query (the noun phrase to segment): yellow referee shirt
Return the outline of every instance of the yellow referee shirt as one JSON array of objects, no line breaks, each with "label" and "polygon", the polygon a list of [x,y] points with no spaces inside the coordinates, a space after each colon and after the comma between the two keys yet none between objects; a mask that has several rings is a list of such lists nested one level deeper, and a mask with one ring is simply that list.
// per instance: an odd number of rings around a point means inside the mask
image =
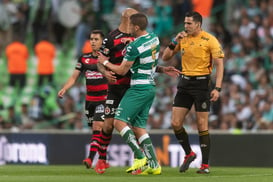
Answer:
[{"label": "yellow referee shirt", "polygon": [[176,47],[174,51],[176,52],[180,51],[181,52],[182,64],[182,74],[189,76],[193,76],[208,75],[211,73],[213,68],[212,61],[213,58],[217,59],[218,58],[224,58],[224,54],[221,46],[218,40],[212,35],[204,31],[201,31],[198,35],[194,37],[189,35],[181,40]]}]

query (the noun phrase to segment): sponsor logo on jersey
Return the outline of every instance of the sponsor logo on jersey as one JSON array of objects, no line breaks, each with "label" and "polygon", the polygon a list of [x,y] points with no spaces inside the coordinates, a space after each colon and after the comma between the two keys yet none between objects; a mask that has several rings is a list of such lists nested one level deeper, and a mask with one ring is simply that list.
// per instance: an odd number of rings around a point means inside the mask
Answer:
[{"label": "sponsor logo on jersey", "polygon": [[111,52],[110,51],[108,48],[104,48],[103,50],[103,54],[107,55]]},{"label": "sponsor logo on jersey", "polygon": [[88,58],[83,61],[87,64],[89,64],[90,59]]},{"label": "sponsor logo on jersey", "polygon": [[102,79],[103,77],[103,76],[100,72],[94,71],[86,71],[85,75],[86,79]]}]

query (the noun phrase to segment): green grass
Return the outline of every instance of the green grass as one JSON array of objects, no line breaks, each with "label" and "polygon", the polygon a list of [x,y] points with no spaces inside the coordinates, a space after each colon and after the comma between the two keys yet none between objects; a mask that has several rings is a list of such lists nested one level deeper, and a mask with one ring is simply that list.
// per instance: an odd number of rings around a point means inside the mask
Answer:
[{"label": "green grass", "polygon": [[226,167],[215,167],[211,168],[211,173],[204,175],[196,174],[196,169],[190,169],[185,173],[179,173],[177,168],[164,167],[162,175],[136,176],[125,173],[126,168],[116,167],[112,167],[107,170],[107,172],[101,175],[95,173],[93,169],[86,170],[84,166],[74,165],[50,165],[46,166],[36,165],[5,165],[0,167],[0,181],[3,182],[92,182],[90,181],[99,182],[162,182],[231,182],[268,182],[273,181],[273,168],[260,168]]}]

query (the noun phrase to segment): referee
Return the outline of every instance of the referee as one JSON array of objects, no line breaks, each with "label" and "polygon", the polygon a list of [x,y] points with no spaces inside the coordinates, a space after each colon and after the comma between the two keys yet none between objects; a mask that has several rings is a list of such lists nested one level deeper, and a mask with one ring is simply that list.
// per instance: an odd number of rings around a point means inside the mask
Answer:
[{"label": "referee", "polygon": [[[185,31],[179,32],[164,51],[163,56],[163,60],[166,61],[170,60],[175,54],[179,52],[181,53],[182,73],[177,87],[178,90],[174,99],[172,114],[172,126],[176,137],[186,154],[183,162],[180,168],[180,172],[184,172],[188,169],[190,164],[196,157],[196,153],[192,151],[187,134],[183,125],[185,118],[193,105],[195,107],[200,144],[202,156],[202,163],[200,168],[197,173],[205,174],[209,173],[210,138],[208,128],[208,119],[210,108],[210,103],[218,100],[220,93],[224,69],[223,62],[224,54],[221,45],[215,37],[207,32],[203,31],[201,27],[202,23],[202,16],[197,12],[187,12],[184,21]],[[210,77],[213,67],[216,67],[216,86],[211,90],[210,83],[211,85]]]}]

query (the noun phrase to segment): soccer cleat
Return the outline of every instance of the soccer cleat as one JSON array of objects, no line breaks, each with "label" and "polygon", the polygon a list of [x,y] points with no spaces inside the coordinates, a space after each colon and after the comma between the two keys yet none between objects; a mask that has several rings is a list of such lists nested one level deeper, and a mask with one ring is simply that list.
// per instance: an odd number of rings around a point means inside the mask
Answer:
[{"label": "soccer cleat", "polygon": [[87,169],[92,168],[92,160],[89,158],[87,158],[83,160],[83,164],[85,165]]},{"label": "soccer cleat", "polygon": [[133,165],[125,171],[128,173],[130,173],[136,170],[145,166],[146,164],[147,166],[147,158],[145,157],[141,159],[134,159]]},{"label": "soccer cleat", "polygon": [[202,174],[209,174],[210,173],[209,169],[209,165],[207,164],[201,164],[201,168],[197,171],[197,173]]},{"label": "soccer cleat", "polygon": [[190,154],[186,155],[184,158],[183,164],[180,166],[180,170],[178,171],[182,172],[186,172],[184,171],[188,170],[189,167],[191,162],[195,160],[196,158],[196,154],[192,151],[191,150]]},{"label": "soccer cleat", "polygon": [[105,173],[106,169],[110,167],[109,162],[108,164],[105,160],[99,159],[95,167],[95,169],[96,173],[101,174]]},{"label": "soccer cleat", "polygon": [[110,166],[109,162],[106,161],[105,164],[105,168],[110,168]]},{"label": "soccer cleat", "polygon": [[161,167],[161,166],[156,167],[158,168],[152,168],[148,166],[141,169],[138,169],[132,172],[133,175],[151,175],[149,174],[154,175],[160,175],[162,170]]}]

